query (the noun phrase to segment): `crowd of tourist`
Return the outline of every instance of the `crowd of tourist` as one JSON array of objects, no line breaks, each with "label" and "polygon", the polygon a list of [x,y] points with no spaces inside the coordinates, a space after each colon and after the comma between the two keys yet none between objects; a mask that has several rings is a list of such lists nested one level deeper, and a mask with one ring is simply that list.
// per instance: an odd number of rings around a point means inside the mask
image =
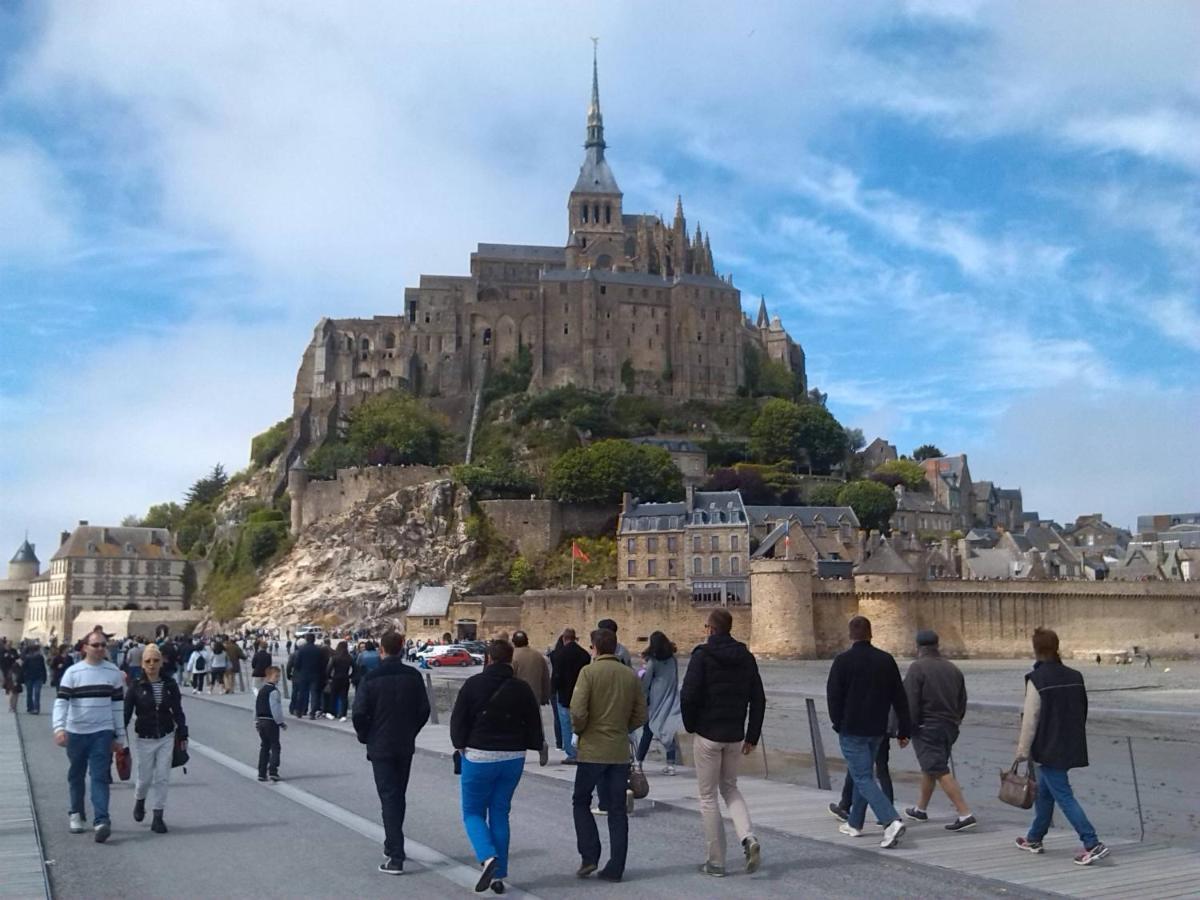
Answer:
[{"label": "crowd of tourist", "polygon": [[[628,817],[650,747],[657,740],[664,750],[666,777],[677,773],[680,731],[690,734],[707,853],[700,872],[723,878],[727,863],[723,800],[750,872],[761,866],[762,850],[738,784],[739,761],[759,744],[767,703],[755,656],[732,635],[732,615],[721,607],[706,617],[707,639],[693,650],[681,682],[676,647],[662,631],[652,633],[638,661],[620,641],[615,620],[601,620],[583,643],[573,628],[564,628],[552,650],[539,653],[522,631],[488,642],[486,667],[463,683],[449,719],[464,825],[481,870],[476,890],[503,893],[509,873],[509,814],[529,750],[544,766],[550,756],[539,707],[553,707],[554,742],[575,769],[572,802],[580,876],[622,881],[628,854]],[[405,801],[417,735],[428,722],[430,706],[424,679],[408,664],[413,644],[394,630],[374,639],[287,638],[285,666],[274,665],[278,634],[114,640],[97,628],[72,647],[0,644],[4,683],[13,711],[20,693],[27,694],[26,713],[39,714],[41,684],[57,687],[53,721],[54,741],[68,753],[69,830],[85,831],[85,776],[89,776],[95,840],[103,843],[111,833],[108,798],[112,754],[125,752],[131,720],[136,777],[134,819],[143,822],[149,801],[152,831],[163,833],[170,769],[186,756],[188,731],[180,684],[190,683],[192,693],[242,690],[247,663],[255,695],[254,720],[260,739],[258,780],[280,781],[281,732],[287,728],[279,681],[289,680],[291,716],[350,720],[371,764],[385,832],[383,873],[403,873]],[[873,645],[870,621],[857,615],[848,622],[849,647],[834,659],[827,678],[828,711],[848,773],[840,801],[828,805],[844,836],[862,837],[868,808],[883,830],[881,847],[898,847],[911,823],[927,823],[932,793],[940,787],[957,811],[946,831],[969,832],[978,824],[949,763],[967,708],[966,682],[957,666],[940,654],[938,634],[924,629],[915,635],[917,656],[902,679],[894,657]],[[1086,735],[1087,696],[1082,674],[1062,664],[1055,632],[1038,627],[1032,637],[1035,665],[1025,680],[1022,724],[1014,759],[1037,763],[1033,822],[1015,846],[1039,854],[1056,805],[1084,844],[1074,861],[1083,866],[1109,855],[1070,789],[1069,770],[1088,765]],[[915,803],[898,813],[888,764],[892,740],[903,750],[911,743],[922,774]],[[606,816],[610,852],[604,865],[597,816]]]}]

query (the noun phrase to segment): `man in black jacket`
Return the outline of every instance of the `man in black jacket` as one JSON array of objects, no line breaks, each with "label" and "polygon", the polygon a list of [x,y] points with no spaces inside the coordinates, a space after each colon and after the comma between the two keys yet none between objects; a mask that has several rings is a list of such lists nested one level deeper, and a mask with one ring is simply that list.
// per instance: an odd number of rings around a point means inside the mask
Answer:
[{"label": "man in black jacket", "polygon": [[1038,786],[1034,818],[1027,835],[1016,839],[1017,847],[1038,854],[1043,852],[1043,840],[1050,826],[1054,807],[1058,805],[1081,839],[1084,849],[1073,858],[1077,865],[1087,865],[1108,855],[1110,851],[1098,838],[1095,830],[1074,796],[1068,777],[1069,770],[1089,765],[1086,734],[1088,702],[1084,679],[1080,672],[1064,665],[1059,654],[1059,639],[1054,631],[1038,627],[1033,633],[1032,642],[1036,660],[1033,671],[1026,675],[1026,689],[1021,728],[1016,757],[1018,762],[1030,759],[1037,763]]},{"label": "man in black jacket", "polygon": [[354,701],[352,720],[359,741],[367,746],[367,757],[372,765],[375,783],[380,800],[385,833],[384,852],[388,859],[378,867],[380,872],[397,875],[402,874],[405,857],[403,827],[406,809],[406,794],[416,736],[429,719],[430,704],[420,672],[403,663],[404,635],[389,630],[381,639],[382,662],[362,679]]},{"label": "man in black jacket", "polygon": [[562,736],[563,750],[566,755],[563,765],[575,765],[577,749],[572,738],[572,726],[570,716],[570,703],[581,670],[591,662],[591,655],[577,643],[576,634],[574,628],[565,628],[561,637],[562,644],[551,653],[550,659],[553,671],[551,678],[551,689],[557,700],[557,710]]},{"label": "man in black jacket", "polygon": [[694,734],[693,751],[697,775],[697,785],[707,845],[707,859],[700,871],[718,877],[724,876],[726,848],[724,827],[717,798],[718,791],[724,800],[744,850],[747,871],[754,872],[760,865],[761,849],[753,831],[748,808],[736,782],[740,755],[750,754],[759,742],[765,711],[765,693],[755,658],[744,644],[731,638],[732,616],[726,608],[713,609],[706,622],[708,641],[694,648],[679,696],[685,731]]},{"label": "man in black jacket", "polygon": [[885,829],[882,848],[896,847],[906,828],[895,809],[874,778],[873,767],[881,742],[888,739],[889,711],[895,709],[899,747],[904,748],[908,745],[911,728],[907,699],[894,657],[871,644],[871,622],[863,616],[854,616],[847,625],[852,646],[834,659],[827,681],[828,710],[854,787],[849,819],[838,828],[842,833],[854,837],[861,836],[868,803]]},{"label": "man in black jacket", "polygon": [[295,708],[301,717],[307,713],[310,719],[315,719],[321,706],[321,696],[320,691],[324,674],[325,664],[321,649],[315,644],[315,635],[309,632],[296,651],[294,665],[295,687]]}]

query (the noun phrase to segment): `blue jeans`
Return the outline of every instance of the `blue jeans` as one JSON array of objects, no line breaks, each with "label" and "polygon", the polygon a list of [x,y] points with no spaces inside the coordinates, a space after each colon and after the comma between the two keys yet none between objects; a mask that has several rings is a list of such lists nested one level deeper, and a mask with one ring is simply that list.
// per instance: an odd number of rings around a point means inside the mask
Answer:
[{"label": "blue jeans", "polygon": [[580,762],[577,767],[572,802],[574,824],[577,838],[577,848],[583,863],[598,864],[602,849],[597,826],[591,810],[592,791],[597,793],[599,805],[607,811],[610,845],[610,861],[604,868],[610,874],[623,875],[626,863],[628,844],[628,821],[626,809],[626,792],[630,769],[629,763],[610,764]]},{"label": "blue jeans", "polygon": [[[648,753],[654,736],[648,724],[643,727],[637,750],[636,757],[639,763],[643,762]],[[677,739],[675,735],[671,735],[668,740],[663,742],[667,764],[674,765],[677,760]]]},{"label": "blue jeans", "polygon": [[880,744],[889,738],[883,736],[839,735],[839,744],[848,769],[848,773],[854,784],[852,799],[848,820],[850,826],[860,830],[863,826],[867,807],[869,804],[878,820],[886,825],[899,818],[894,806],[887,798],[874,777],[874,763],[879,751]]},{"label": "blue jeans", "polygon": [[43,684],[43,680],[26,680],[25,687],[27,693],[26,702],[26,706],[27,712],[36,714],[40,713],[40,695]]},{"label": "blue jeans", "polygon": [[110,762],[114,730],[108,730],[85,734],[67,732],[67,754],[69,762],[68,778],[70,807],[69,812],[85,814],[85,771],[90,770],[91,793],[94,812],[93,821],[96,825],[109,821]]},{"label": "blue jeans", "polygon": [[465,829],[479,863],[491,857],[498,859],[493,877],[500,879],[507,878],[510,834],[509,819],[512,797],[523,774],[524,758],[492,762],[473,762],[464,757],[462,761],[461,788],[462,815]]},{"label": "blue jeans", "polygon": [[295,714],[302,716],[308,714],[308,710],[312,683],[309,679],[297,678],[293,682],[293,692],[290,707]]},{"label": "blue jeans", "polygon": [[569,706],[562,706],[560,705],[556,707],[562,733],[562,740],[564,753],[568,759],[576,759],[576,748],[572,739],[572,726]]},{"label": "blue jeans", "polygon": [[1056,803],[1078,834],[1085,848],[1090,849],[1099,842],[1095,830],[1074,796],[1068,777],[1068,770],[1038,766],[1038,791],[1035,803],[1035,815],[1026,838],[1031,842],[1042,842],[1050,826],[1052,814]]},{"label": "blue jeans", "polygon": [[559,714],[559,705],[556,693],[552,693],[551,700],[553,725],[555,737],[555,746],[559,749],[563,749],[563,745],[561,721]]}]

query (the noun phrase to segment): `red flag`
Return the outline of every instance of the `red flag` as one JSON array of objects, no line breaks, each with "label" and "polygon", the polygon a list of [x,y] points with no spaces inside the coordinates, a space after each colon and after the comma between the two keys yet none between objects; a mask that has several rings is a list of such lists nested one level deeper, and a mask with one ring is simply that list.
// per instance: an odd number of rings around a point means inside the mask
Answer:
[{"label": "red flag", "polygon": [[590,562],[590,559],[586,553],[579,547],[577,543],[573,541],[572,546],[572,554],[573,558],[579,559],[585,562]]}]

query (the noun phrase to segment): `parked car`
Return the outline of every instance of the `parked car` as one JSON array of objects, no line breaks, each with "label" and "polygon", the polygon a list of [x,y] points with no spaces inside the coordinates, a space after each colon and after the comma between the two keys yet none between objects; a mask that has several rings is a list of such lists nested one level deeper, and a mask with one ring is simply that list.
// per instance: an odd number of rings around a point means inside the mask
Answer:
[{"label": "parked car", "polygon": [[434,667],[453,666],[466,667],[481,664],[482,660],[475,657],[464,648],[456,646],[448,646],[439,648],[442,652],[432,654],[426,657],[427,666]]},{"label": "parked car", "polygon": [[304,640],[306,636],[311,632],[314,636],[314,640],[320,642],[326,636],[323,628],[317,625],[312,624],[308,624],[298,627],[294,633],[296,641]]}]

